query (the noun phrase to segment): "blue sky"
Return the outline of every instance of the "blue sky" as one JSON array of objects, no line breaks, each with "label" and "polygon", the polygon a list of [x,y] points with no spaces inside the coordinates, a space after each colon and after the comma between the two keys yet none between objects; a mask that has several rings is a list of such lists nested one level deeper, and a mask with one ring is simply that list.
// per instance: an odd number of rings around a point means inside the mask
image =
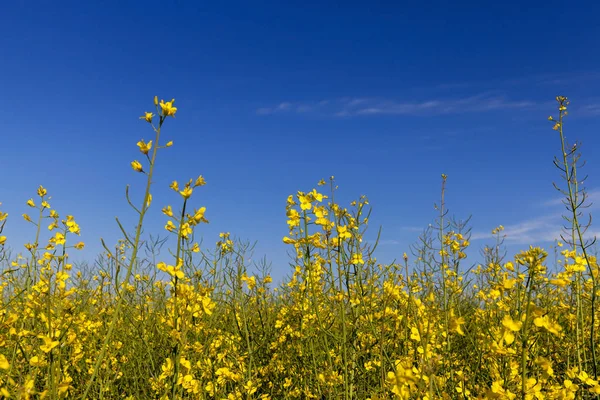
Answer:
[{"label": "blue sky", "polygon": [[221,230],[258,242],[255,259],[265,255],[273,262],[274,275],[287,273],[285,203],[288,194],[312,189],[320,179],[335,175],[344,201],[366,194],[374,208],[369,239],[373,239],[380,224],[383,228],[378,257],[384,262],[400,256],[435,217],[434,203],[439,199],[440,173],[448,174],[447,202],[452,214],[462,219],[472,215],[475,249],[482,246],[492,228],[503,223],[512,250],[535,244],[547,246],[560,227],[561,207],[551,181],[560,179],[551,159],[559,150],[559,140],[546,118],[555,112],[554,96],[561,94],[572,100],[566,135],[582,142],[590,193],[600,200],[600,167],[594,155],[600,144],[600,53],[596,52],[600,29],[598,3],[522,2],[403,3],[381,2],[143,2],[39,2],[9,1],[0,13],[2,141],[0,200],[10,216],[5,232],[11,246],[18,248],[35,233],[20,217],[39,183],[47,187],[60,214],[73,214],[81,225],[88,259],[100,250],[99,237],[113,243],[119,235],[115,215],[131,226],[134,217],[123,196],[126,183],[137,194],[145,181],[130,169],[129,161],[140,158],[135,142],[153,134],[137,117],[151,108],[153,96],[176,99],[177,117],[167,123],[164,135],[176,144],[159,155],[153,206],[145,232],[163,233],[162,205],[180,203],[167,184],[203,175],[209,184],[194,194],[193,204],[206,206],[210,224],[202,227],[205,243],[215,243]]}]

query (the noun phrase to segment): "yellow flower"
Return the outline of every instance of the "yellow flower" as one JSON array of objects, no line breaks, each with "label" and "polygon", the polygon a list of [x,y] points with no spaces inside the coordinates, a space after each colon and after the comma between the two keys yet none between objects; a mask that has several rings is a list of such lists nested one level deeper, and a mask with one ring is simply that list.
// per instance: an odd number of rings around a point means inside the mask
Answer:
[{"label": "yellow flower", "polygon": [[157,268],[162,271],[167,272],[170,276],[180,278],[178,279],[183,279],[185,276],[183,272],[180,265],[176,266],[168,265],[164,262],[160,262],[157,264]]},{"label": "yellow flower", "polygon": [[44,345],[40,345],[40,348],[43,352],[48,353],[54,348],[58,346],[59,345],[59,341],[55,341],[51,338],[47,336],[41,335],[37,337],[41,339],[44,341]]},{"label": "yellow flower", "polygon": [[302,210],[308,210],[312,208],[312,203],[311,205],[312,200],[311,196],[299,193],[298,198],[300,202],[300,206]]},{"label": "yellow flower", "polygon": [[509,330],[515,332],[520,330],[522,326],[522,322],[520,321],[513,321],[511,317],[509,315],[505,315],[502,322],[503,326]]},{"label": "yellow flower", "polygon": [[174,116],[177,110],[177,108],[173,106],[175,99],[172,99],[172,100],[168,102],[164,102],[164,100],[161,100],[160,104],[159,104],[162,110],[162,115],[165,117],[171,116],[175,117]]},{"label": "yellow flower", "polygon": [[67,392],[74,387],[70,383],[74,380],[69,376],[67,375],[58,385],[58,391],[59,395],[65,394]]},{"label": "yellow flower", "polygon": [[33,199],[29,199],[27,202],[27,204],[28,206],[33,208],[35,207],[35,203],[34,203]]},{"label": "yellow flower", "polygon": [[170,185],[170,188],[174,190],[175,191],[179,191],[179,186],[177,181],[173,181]]},{"label": "yellow flower", "polygon": [[168,215],[166,216],[172,217],[173,215],[172,209],[170,205],[169,205],[165,207],[164,206],[162,210],[163,214]]},{"label": "yellow flower", "polygon": [[75,248],[79,250],[83,249],[85,245],[85,243],[83,242],[79,242],[73,246],[75,247]]},{"label": "yellow flower", "polygon": [[177,228],[171,220],[169,220],[165,226],[165,229],[170,232],[172,232],[176,231]]},{"label": "yellow flower", "polygon": [[151,140],[147,143],[146,144],[144,140],[139,140],[141,141],[137,142],[137,145],[142,153],[147,155],[151,149],[152,147],[152,140]]},{"label": "yellow flower", "polygon": [[66,241],[65,235],[60,232],[57,232],[54,238],[54,242],[59,245],[63,245],[67,242]]},{"label": "yellow flower", "polygon": [[352,255],[350,262],[352,264],[360,264],[360,265],[364,264],[364,261],[361,253],[356,253]]},{"label": "yellow flower", "polygon": [[6,357],[2,354],[0,354],[0,369],[8,370],[10,367],[10,365]]},{"label": "yellow flower", "polygon": [[173,141],[170,141],[166,143],[165,147],[171,147],[173,145]]},{"label": "yellow flower", "polygon": [[195,211],[193,217],[192,216],[193,221],[189,221],[193,224],[197,224],[201,222],[208,223],[208,221],[204,216],[204,215],[206,211],[206,207],[201,207],[200,209],[196,210]]},{"label": "yellow flower", "polygon": [[460,335],[465,336],[465,334],[462,328],[462,326],[466,323],[464,318],[462,317],[456,317],[454,310],[451,310],[450,313],[451,318],[450,321],[449,328],[453,331],[457,332]]},{"label": "yellow flower", "polygon": [[26,214],[21,215],[23,216],[24,220],[26,220],[28,222],[32,222],[31,218]]},{"label": "yellow flower", "polygon": [[534,319],[534,325],[537,327],[542,327],[544,328],[551,333],[556,334],[554,335],[560,336],[561,334],[562,328],[558,323],[551,321],[549,317],[547,315],[543,315],[545,316],[538,317]]},{"label": "yellow flower", "polygon": [[131,162],[131,167],[132,167],[134,171],[139,172],[143,172],[143,169],[141,163],[136,160],[135,160]]},{"label": "yellow flower", "polygon": [[420,341],[421,340],[420,333],[417,327],[412,327],[411,329],[411,333],[410,338],[416,341]]},{"label": "yellow flower", "polygon": [[186,186],[180,193],[184,199],[188,199],[192,194],[193,190],[191,187],[187,186]]},{"label": "yellow flower", "polygon": [[39,367],[44,365],[44,361],[37,356],[34,356],[30,358],[29,363],[30,365],[35,367]]},{"label": "yellow flower", "polygon": [[140,117],[140,119],[143,119],[149,123],[152,123],[152,118],[153,120],[154,114],[151,112],[145,112],[143,116]]},{"label": "yellow flower", "polygon": [[5,236],[0,236],[0,245],[4,245],[7,239],[7,237]]},{"label": "yellow flower", "polygon": [[37,190],[37,192],[38,196],[42,197],[46,195],[47,194],[47,190],[41,185],[40,185]]},{"label": "yellow flower", "polygon": [[206,182],[202,175],[200,175],[196,180],[194,186],[194,187],[201,186],[207,185],[206,184]]},{"label": "yellow flower", "polygon": [[70,232],[79,235],[80,233],[80,229],[79,225],[75,222],[74,217],[71,215],[67,215],[67,219],[65,223],[65,224]]},{"label": "yellow flower", "polygon": [[348,227],[346,226],[337,226],[337,230],[339,238],[342,240],[346,239],[350,239],[352,236],[351,232],[348,231]]},{"label": "yellow flower", "polygon": [[257,390],[257,386],[250,380],[248,380],[244,386],[244,388],[247,394],[250,395],[254,394]]},{"label": "yellow flower", "polygon": [[188,223],[185,223],[181,225],[181,235],[183,238],[187,238],[192,232],[192,229]]}]

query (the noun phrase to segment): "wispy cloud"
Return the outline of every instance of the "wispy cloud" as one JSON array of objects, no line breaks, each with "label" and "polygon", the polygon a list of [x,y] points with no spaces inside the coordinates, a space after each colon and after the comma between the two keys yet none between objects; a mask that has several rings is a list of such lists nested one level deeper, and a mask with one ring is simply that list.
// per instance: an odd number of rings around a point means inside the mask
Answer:
[{"label": "wispy cloud", "polygon": [[[587,196],[584,204],[587,210],[600,208],[600,189],[592,189],[587,191]],[[564,205],[565,196],[560,197],[557,196],[556,198],[542,202],[542,206],[553,206]]]},{"label": "wispy cloud", "polygon": [[[557,240],[561,240],[561,234],[565,233],[563,226],[565,222],[560,213],[555,213],[539,217],[525,220],[519,223],[504,226],[504,230],[501,234],[505,236],[505,244],[530,245],[551,242]],[[491,240],[493,236],[490,230],[486,232],[482,231],[473,232],[470,240]],[[595,236],[600,238],[600,231],[591,229],[584,234],[584,239],[591,239]]]},{"label": "wispy cloud", "polygon": [[[505,242],[515,244],[533,244],[543,242],[549,242],[560,239],[561,229],[561,219],[560,214],[552,214],[536,218],[528,219],[516,224],[504,226],[505,230],[501,233],[505,236]],[[485,232],[481,231],[472,233],[471,240],[487,240],[492,239],[491,229]]]},{"label": "wispy cloud", "polygon": [[[563,217],[565,213],[563,202],[564,197],[558,197],[545,201],[538,202],[538,206],[546,207],[546,213],[538,217],[526,219],[517,223],[505,225],[502,234],[505,235],[505,241],[507,244],[532,245],[561,239],[561,234],[565,233],[564,227],[567,222]],[[580,222],[584,224],[588,222],[587,213],[594,209],[600,209],[600,187],[587,190],[588,196],[584,204],[589,206],[584,209],[581,209],[582,213]],[[472,233],[471,240],[490,240],[493,236],[490,229],[486,231],[477,231]],[[585,233],[584,238],[589,239],[595,237],[600,237],[600,231],[593,226]]]},{"label": "wispy cloud", "polygon": [[419,101],[403,101],[388,99],[351,97],[311,102],[282,102],[274,106],[259,108],[256,112],[261,115],[283,114],[312,112],[324,115],[340,117],[379,115],[441,115],[471,112],[481,112],[512,109],[517,110],[534,108],[538,103],[527,100],[512,100],[498,94],[484,93],[466,97],[427,99]]},{"label": "wispy cloud", "polygon": [[576,108],[576,113],[581,115],[588,116],[600,116],[600,103],[595,103],[597,104],[589,104],[582,107],[577,110]]},{"label": "wispy cloud", "polygon": [[292,104],[288,102],[283,102],[273,107],[268,107],[260,108],[257,110],[257,114],[262,115],[267,115],[279,112],[291,111]]}]

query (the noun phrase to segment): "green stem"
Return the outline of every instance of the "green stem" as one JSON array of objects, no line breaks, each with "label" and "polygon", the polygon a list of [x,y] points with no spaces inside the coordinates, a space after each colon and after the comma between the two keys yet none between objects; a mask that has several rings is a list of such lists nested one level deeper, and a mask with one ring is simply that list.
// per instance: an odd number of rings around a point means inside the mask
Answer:
[{"label": "green stem", "polygon": [[[156,133],[155,142],[149,169],[147,176],[147,181],[143,204],[140,212],[131,256],[124,282],[128,282],[132,273],[138,254],[142,228],[143,221],[148,208],[148,202],[157,152],[162,125],[166,117],[161,116],[158,128],[154,129]],[[123,303],[123,297],[119,296],[117,302],[109,327],[104,340],[102,344],[102,348],[94,365],[93,372],[86,386],[84,393],[81,398],[83,400],[87,399],[92,386],[98,374],[99,367],[100,367],[106,354],[107,348],[112,338]]]}]

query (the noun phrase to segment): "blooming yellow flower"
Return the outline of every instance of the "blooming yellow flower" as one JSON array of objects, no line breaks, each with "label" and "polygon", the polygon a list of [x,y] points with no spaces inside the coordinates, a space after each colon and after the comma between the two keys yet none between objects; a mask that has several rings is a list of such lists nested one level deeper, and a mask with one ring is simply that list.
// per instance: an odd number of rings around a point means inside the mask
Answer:
[{"label": "blooming yellow flower", "polygon": [[351,264],[355,264],[360,265],[364,264],[364,261],[361,253],[356,253],[352,255],[350,262]]},{"label": "blooming yellow flower", "polygon": [[79,235],[80,233],[80,229],[79,225],[75,222],[74,217],[71,215],[67,215],[67,219],[65,222],[65,224],[70,232]]},{"label": "blooming yellow flower", "polygon": [[44,361],[37,356],[34,356],[30,358],[29,363],[30,365],[35,367],[39,367],[44,365]]},{"label": "blooming yellow flower", "polygon": [[188,199],[192,194],[193,190],[191,187],[187,186],[186,186],[180,193],[184,199]]},{"label": "blooming yellow flower", "polygon": [[149,123],[152,123],[152,118],[153,120],[154,114],[151,112],[145,112],[143,116],[140,117],[140,119],[143,119]]},{"label": "blooming yellow flower", "polygon": [[170,219],[165,226],[165,229],[170,232],[173,232],[177,230],[176,226],[174,224]]},{"label": "blooming yellow flower", "polygon": [[300,206],[302,210],[310,210],[312,207],[311,201],[313,200],[309,193],[308,195],[302,194],[298,194],[298,198],[300,202]]},{"label": "blooming yellow flower", "polygon": [[505,315],[502,322],[503,326],[509,330],[515,332],[520,330],[522,326],[522,322],[520,321],[514,321],[509,315]]},{"label": "blooming yellow flower", "polygon": [[2,354],[0,354],[0,369],[8,370],[10,367],[10,365],[6,357]]},{"label": "blooming yellow flower", "polygon": [[143,169],[141,163],[136,160],[135,160],[131,162],[131,166],[134,171],[139,172],[143,172]]},{"label": "blooming yellow flower", "polygon": [[26,204],[30,207],[34,208],[35,207],[35,203],[34,203],[33,199],[29,199]]},{"label": "blooming yellow flower", "polygon": [[162,271],[167,272],[170,276],[180,278],[178,279],[183,279],[185,276],[183,272],[180,265],[176,266],[168,265],[164,262],[160,262],[157,264],[157,268]]},{"label": "blooming yellow flower", "polygon": [[201,174],[196,180],[194,186],[195,187],[199,186],[203,186],[206,185],[206,182],[203,176]]},{"label": "blooming yellow flower", "polygon": [[183,238],[187,238],[192,232],[192,229],[188,223],[185,223],[181,225],[181,235]]},{"label": "blooming yellow flower", "polygon": [[40,335],[37,337],[41,339],[44,341],[44,345],[40,345],[40,348],[43,352],[48,353],[54,348],[58,346],[59,345],[59,341],[51,340],[53,339],[49,337],[44,335]]},{"label": "blooming yellow flower", "polygon": [[193,219],[195,223],[199,223],[201,222],[208,223],[208,221],[204,216],[206,211],[206,207],[201,207],[200,209],[196,210],[193,216]]},{"label": "blooming yellow flower", "polygon": [[58,245],[63,245],[66,243],[66,239],[64,234],[60,232],[57,232],[54,238],[54,242]]},{"label": "blooming yellow flower", "polygon": [[144,140],[139,140],[141,141],[137,142],[137,145],[142,153],[147,155],[151,149],[152,147],[152,140],[151,140],[147,143],[146,144]]},{"label": "blooming yellow flower", "polygon": [[7,237],[5,236],[0,236],[0,245],[4,245],[7,239]]},{"label": "blooming yellow flower", "polygon": [[63,395],[73,388],[71,384],[73,380],[70,376],[67,375],[58,385],[58,387],[57,387],[59,395]]},{"label": "blooming yellow flower", "polygon": [[42,197],[46,195],[47,194],[47,190],[41,185],[40,185],[37,190],[37,192],[38,196]]},{"label": "blooming yellow flower", "polygon": [[159,104],[162,110],[162,115],[165,117],[171,116],[175,117],[174,116],[177,110],[177,108],[173,106],[175,99],[172,99],[172,100],[168,102],[164,102],[164,100],[161,100]]},{"label": "blooming yellow flower", "polygon": [[166,216],[172,217],[173,215],[172,209],[170,205],[168,205],[162,209],[163,214],[168,215]]}]

